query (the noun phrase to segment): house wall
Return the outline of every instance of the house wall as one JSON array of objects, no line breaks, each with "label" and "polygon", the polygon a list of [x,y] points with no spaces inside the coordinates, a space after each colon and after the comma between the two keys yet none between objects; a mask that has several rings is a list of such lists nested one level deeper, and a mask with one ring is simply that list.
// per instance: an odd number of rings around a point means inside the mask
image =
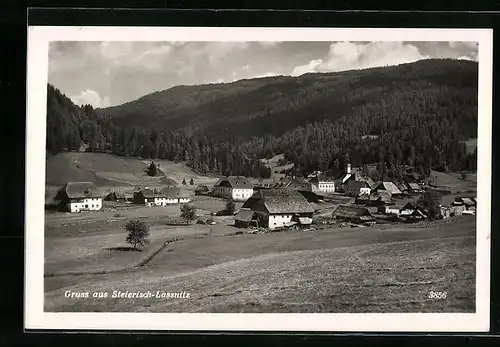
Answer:
[{"label": "house wall", "polygon": [[239,189],[234,188],[232,191],[231,196],[233,200],[238,201],[245,201],[251,197],[253,195],[254,191],[253,189]]},{"label": "house wall", "polygon": [[268,222],[268,228],[271,229],[282,227],[287,223],[291,221],[292,219],[292,214],[279,214],[275,215],[269,215]]},{"label": "house wall", "polygon": [[399,215],[403,216],[407,216],[411,215],[416,211],[413,209],[404,209],[400,210],[400,211]]},{"label": "house wall", "polygon": [[232,198],[232,188],[228,187],[224,187],[216,186],[213,190],[213,195],[218,197],[225,198]]},{"label": "house wall", "polygon": [[154,204],[157,206],[166,206],[166,205],[179,203],[179,199],[177,198],[163,198],[155,197],[154,200]]},{"label": "house wall", "polygon": [[335,192],[335,186],[334,182],[322,182],[320,181],[317,188],[320,192],[331,193]]},{"label": "house wall", "polygon": [[187,203],[191,201],[192,200],[188,197],[183,197],[185,198],[179,198],[179,203]]},{"label": "house wall", "polygon": [[400,209],[396,207],[388,206],[380,206],[379,208],[379,212],[386,214],[392,214],[399,215],[400,213]]},{"label": "house wall", "polygon": [[359,195],[363,195],[365,194],[369,195],[371,193],[371,189],[368,187],[362,187],[364,188],[360,188]]},{"label": "house wall", "polygon": [[85,198],[83,199],[73,200],[69,203],[67,207],[69,211],[73,213],[78,212],[82,210],[100,210],[102,207],[102,198]]}]

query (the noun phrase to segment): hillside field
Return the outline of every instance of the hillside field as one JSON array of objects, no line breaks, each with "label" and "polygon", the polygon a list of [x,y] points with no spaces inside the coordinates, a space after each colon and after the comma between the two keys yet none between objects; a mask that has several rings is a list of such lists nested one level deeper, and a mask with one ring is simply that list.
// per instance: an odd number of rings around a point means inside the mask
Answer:
[{"label": "hillside field", "polygon": [[[455,217],[449,220],[411,225],[400,225],[359,228],[334,228],[321,230],[277,232],[262,234],[235,234],[240,230],[221,219],[214,225],[166,226],[159,215],[156,220],[148,218],[152,225],[152,242],[143,252],[121,251],[125,237],[122,222],[85,224],[73,228],[74,236],[58,232],[61,225],[53,225],[52,230],[45,238],[45,310],[53,312],[69,311],[94,312],[384,312],[474,312],[475,303],[475,218],[470,216]],[[190,292],[190,299],[162,299],[64,298],[64,292],[108,292],[110,296],[113,290],[136,291]],[[439,300],[429,298],[429,291],[447,291],[447,298]],[[82,227],[92,231],[87,234],[78,232]]]},{"label": "hillside field", "polygon": [[[185,190],[194,190],[198,184],[213,185],[218,179],[196,174],[184,163],[180,162],[177,163],[165,160],[154,160],[155,163],[160,164],[160,169],[164,172],[164,176],[151,177],[144,173],[151,161],[138,158],[126,158],[103,153],[68,152],[49,156],[46,161],[46,202],[54,197],[57,190],[68,181],[89,181],[94,183],[102,189],[104,193],[114,190],[119,191],[131,191],[137,186],[161,187],[170,184],[182,185],[184,177],[188,183]],[[192,177],[196,185],[190,187],[189,182]]]}]

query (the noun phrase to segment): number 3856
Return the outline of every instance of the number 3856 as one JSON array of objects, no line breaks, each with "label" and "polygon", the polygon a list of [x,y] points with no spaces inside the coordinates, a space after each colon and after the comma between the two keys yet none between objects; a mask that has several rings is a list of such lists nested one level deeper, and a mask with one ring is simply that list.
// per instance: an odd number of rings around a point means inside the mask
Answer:
[{"label": "number 3856", "polygon": [[428,296],[430,300],[431,299],[446,299],[447,295],[447,292],[434,291],[430,291]]}]

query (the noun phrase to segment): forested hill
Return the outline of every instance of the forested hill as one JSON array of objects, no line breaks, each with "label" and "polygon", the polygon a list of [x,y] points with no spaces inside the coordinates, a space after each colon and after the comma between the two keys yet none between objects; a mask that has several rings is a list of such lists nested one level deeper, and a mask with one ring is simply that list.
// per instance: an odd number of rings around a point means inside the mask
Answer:
[{"label": "forested hill", "polygon": [[[180,86],[147,95],[139,99],[119,106],[96,110],[89,107],[79,108],[64,101],[61,106],[54,106],[54,99],[63,100],[64,96],[49,85],[49,130],[52,120],[66,118],[67,127],[77,128],[80,139],[91,144],[91,150],[107,150],[116,154],[166,158],[173,160],[189,160],[194,169],[202,171],[217,171],[224,174],[256,174],[260,172],[257,158],[283,152],[304,171],[342,166],[342,162],[347,159],[355,165],[380,162],[379,175],[392,176],[399,175],[401,164],[409,164],[427,172],[430,168],[457,170],[474,169],[474,158],[466,153],[465,145],[461,141],[477,137],[477,119],[478,67],[476,62],[434,59],[396,66],[323,74],[308,74],[297,77],[272,77],[238,81],[233,83],[196,86]],[[74,130],[66,132],[66,137],[53,129],[48,134],[49,150],[58,151],[63,149],[62,142],[78,142]],[[62,141],[53,138],[67,138]]]}]

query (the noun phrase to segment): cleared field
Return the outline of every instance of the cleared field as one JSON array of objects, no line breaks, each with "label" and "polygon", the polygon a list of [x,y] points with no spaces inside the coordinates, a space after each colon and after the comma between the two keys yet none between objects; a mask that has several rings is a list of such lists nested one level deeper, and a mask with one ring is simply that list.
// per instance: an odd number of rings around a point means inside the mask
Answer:
[{"label": "cleared field", "polygon": [[[202,312],[472,312],[474,308],[475,262],[475,217],[461,216],[445,222],[425,224],[421,227],[393,226],[385,229],[371,228],[328,229],[308,232],[292,231],[258,235],[246,234],[229,236],[230,231],[237,228],[225,226],[226,233],[206,235],[207,226],[196,226],[198,233],[194,236],[195,227],[170,229],[155,234],[158,245],[166,238],[175,236],[183,238],[170,244],[144,267],[131,271],[115,272],[99,275],[45,277],[45,311]],[[107,291],[111,296],[112,290],[186,292],[191,294],[190,299],[96,299],[68,299],[63,295],[66,290],[77,291]],[[448,292],[448,298],[444,300],[428,299],[430,290]],[[68,250],[67,255],[53,256],[54,265],[73,253]],[[100,235],[90,243],[98,244],[99,237],[115,244],[108,235]],[[84,243],[75,239],[53,249],[69,248],[72,242]]]},{"label": "cleared field", "polygon": [[460,178],[460,175],[456,174],[452,174],[434,171],[432,171],[430,177],[430,182],[434,185],[444,189],[450,190],[453,194],[462,193],[472,193],[476,192],[477,188],[477,178],[476,174],[469,174],[465,180]]}]

